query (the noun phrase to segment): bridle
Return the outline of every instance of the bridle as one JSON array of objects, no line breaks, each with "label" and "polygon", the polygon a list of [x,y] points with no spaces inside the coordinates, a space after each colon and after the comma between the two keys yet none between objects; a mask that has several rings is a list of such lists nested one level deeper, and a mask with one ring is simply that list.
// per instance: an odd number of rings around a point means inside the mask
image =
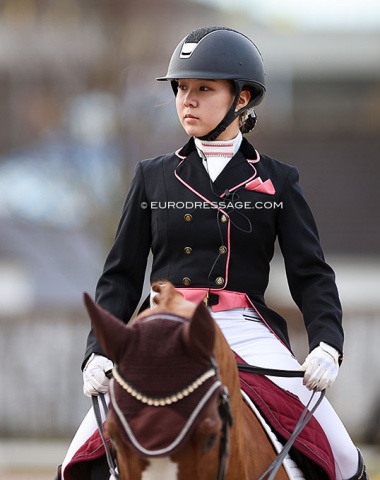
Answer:
[{"label": "bridle", "polygon": [[[111,402],[125,429],[128,425],[119,417],[121,412],[116,403],[113,391],[113,382],[116,381],[122,388],[139,401],[148,405],[162,406],[177,402],[190,394],[214,374],[217,378],[214,390],[222,385],[219,395],[219,404],[218,409],[222,424],[218,458],[219,462],[216,480],[224,480],[228,453],[228,434],[233,422],[229,394],[227,388],[223,386],[220,379],[217,365],[215,359],[211,358],[212,367],[199,377],[189,386],[173,395],[163,398],[151,398],[133,388],[121,375],[115,366],[112,372],[107,372],[107,377],[113,377],[110,386]],[[273,480],[298,436],[309,421],[325,396],[325,390],[320,391],[320,397],[311,410],[308,409],[317,391],[314,390],[297,423],[291,436],[275,459],[258,480],[263,480],[271,472],[267,480]],[[100,436],[104,446],[110,474],[110,480],[120,480],[115,454],[111,452],[104,435],[99,402],[101,402],[105,415],[107,415],[108,409],[103,393],[98,396],[92,396],[92,402]],[[241,371],[265,375],[285,377],[303,377],[304,372],[299,370],[292,370],[270,369],[239,363],[237,368]]]},{"label": "bridle", "polygon": [[[120,386],[131,396],[140,402],[147,405],[159,407],[169,405],[176,403],[185,398],[195,391],[209,379],[217,375],[217,370],[212,366],[190,384],[186,387],[175,393],[168,396],[159,398],[146,395],[135,388],[123,378],[119,372],[117,367],[113,367],[113,377]],[[222,385],[218,378],[218,386]]]},{"label": "bridle", "polygon": [[224,387],[220,395],[219,410],[219,414],[222,421],[222,425],[220,442],[219,449],[219,462],[218,469],[217,480],[224,480],[225,476],[226,462],[228,455],[228,436],[229,428],[233,425],[233,420],[231,410],[229,393],[226,387]]}]

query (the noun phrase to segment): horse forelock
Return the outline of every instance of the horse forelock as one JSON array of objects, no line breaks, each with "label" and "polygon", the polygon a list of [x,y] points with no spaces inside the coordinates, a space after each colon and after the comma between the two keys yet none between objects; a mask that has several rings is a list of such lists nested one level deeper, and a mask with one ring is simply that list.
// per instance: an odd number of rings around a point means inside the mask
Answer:
[{"label": "horse forelock", "polygon": [[169,320],[167,321],[178,322],[179,324],[183,324],[189,322],[190,318],[176,314],[166,311],[160,311],[158,312],[153,312],[148,315],[142,315],[135,318],[132,325],[137,325],[146,323],[154,321]]}]

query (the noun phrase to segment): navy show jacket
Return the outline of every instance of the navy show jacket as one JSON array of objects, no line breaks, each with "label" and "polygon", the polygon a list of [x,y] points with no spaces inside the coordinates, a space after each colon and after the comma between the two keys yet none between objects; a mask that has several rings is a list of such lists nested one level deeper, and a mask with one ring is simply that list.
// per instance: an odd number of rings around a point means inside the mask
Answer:
[{"label": "navy show jacket", "polygon": [[[210,178],[196,150],[194,140],[190,140],[180,151],[145,160],[138,164],[125,203],[115,239],[96,289],[96,301],[104,308],[125,322],[129,321],[140,300],[148,254],[152,250],[153,258],[151,280],[165,279],[182,288],[201,287],[234,291],[246,293],[274,333],[290,348],[286,320],[265,305],[264,295],[268,284],[270,264],[277,239],[283,256],[291,296],[302,312],[311,351],[323,340],[343,353],[342,313],[333,270],[325,261],[314,219],[298,181],[297,169],[264,155],[259,155],[247,140],[243,139],[241,147],[213,183]],[[271,193],[247,189],[246,185],[258,177],[264,182],[269,179],[274,187]],[[103,353],[94,335],[90,330],[84,359],[92,353]]]}]

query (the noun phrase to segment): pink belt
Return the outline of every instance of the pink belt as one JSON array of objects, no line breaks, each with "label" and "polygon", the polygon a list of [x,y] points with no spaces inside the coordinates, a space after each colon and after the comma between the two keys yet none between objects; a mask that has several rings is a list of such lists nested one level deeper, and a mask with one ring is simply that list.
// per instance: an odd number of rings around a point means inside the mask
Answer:
[{"label": "pink belt", "polygon": [[204,301],[207,305],[211,307],[212,311],[216,312],[233,309],[234,308],[254,308],[247,294],[244,293],[225,290],[216,290],[204,288],[176,288],[184,297],[187,300],[197,303]]}]

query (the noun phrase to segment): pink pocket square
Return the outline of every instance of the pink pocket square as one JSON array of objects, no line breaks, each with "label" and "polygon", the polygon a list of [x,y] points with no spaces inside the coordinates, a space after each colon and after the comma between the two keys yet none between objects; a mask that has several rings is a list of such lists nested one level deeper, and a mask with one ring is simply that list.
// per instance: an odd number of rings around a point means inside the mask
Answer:
[{"label": "pink pocket square", "polygon": [[269,179],[263,182],[260,177],[258,177],[253,180],[245,185],[245,189],[262,193],[273,195],[275,194],[275,189],[271,180]]}]

